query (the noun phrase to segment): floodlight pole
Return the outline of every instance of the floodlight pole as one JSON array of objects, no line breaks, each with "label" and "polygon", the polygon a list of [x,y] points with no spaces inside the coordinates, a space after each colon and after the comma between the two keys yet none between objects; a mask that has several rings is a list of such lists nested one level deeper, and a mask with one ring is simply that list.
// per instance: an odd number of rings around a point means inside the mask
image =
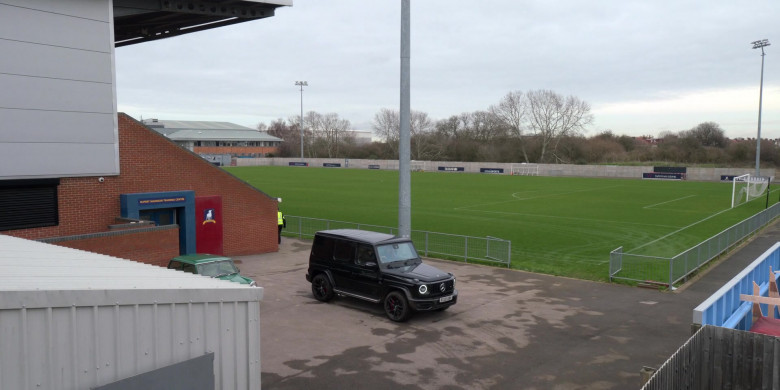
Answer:
[{"label": "floodlight pole", "polygon": [[756,177],[760,176],[760,154],[761,132],[761,123],[762,105],[763,83],[764,59],[765,53],[763,48],[770,45],[767,38],[762,40],[752,42],[754,50],[760,47],[762,60],[761,61],[761,74],[759,102],[758,121],[757,139],[756,154]]},{"label": "floodlight pole", "polygon": [[300,156],[302,162],[304,159],[304,139],[303,116],[303,87],[308,85],[307,81],[296,81],[295,84],[296,86],[300,86],[301,101],[300,108],[301,106],[300,127]]},{"label": "floodlight pole", "polygon": [[401,48],[400,57],[401,61],[400,88],[399,170],[399,200],[398,223],[398,235],[402,237],[411,237],[411,196],[410,163],[410,129],[411,125],[410,118],[410,0],[401,0]]}]

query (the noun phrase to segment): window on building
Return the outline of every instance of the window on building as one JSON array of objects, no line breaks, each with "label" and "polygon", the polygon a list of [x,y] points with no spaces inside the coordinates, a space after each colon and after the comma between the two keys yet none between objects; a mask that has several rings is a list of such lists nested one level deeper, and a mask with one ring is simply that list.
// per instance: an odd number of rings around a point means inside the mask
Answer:
[{"label": "window on building", "polygon": [[57,188],[59,184],[59,179],[39,179],[35,180],[0,180],[0,231],[55,226],[59,225],[58,214],[58,201]]}]

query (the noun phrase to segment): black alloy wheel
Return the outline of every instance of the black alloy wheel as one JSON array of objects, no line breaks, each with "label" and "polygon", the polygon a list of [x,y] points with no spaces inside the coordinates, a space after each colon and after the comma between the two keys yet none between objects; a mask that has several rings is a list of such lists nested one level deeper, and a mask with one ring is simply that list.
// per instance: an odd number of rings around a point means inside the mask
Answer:
[{"label": "black alloy wheel", "polygon": [[312,291],[313,295],[317,300],[322,302],[326,302],[332,299],[334,294],[331,284],[325,274],[317,274],[312,281]]},{"label": "black alloy wheel", "polygon": [[397,322],[404,322],[409,318],[411,311],[406,298],[403,293],[396,291],[392,291],[385,296],[384,307],[386,314],[390,320]]}]

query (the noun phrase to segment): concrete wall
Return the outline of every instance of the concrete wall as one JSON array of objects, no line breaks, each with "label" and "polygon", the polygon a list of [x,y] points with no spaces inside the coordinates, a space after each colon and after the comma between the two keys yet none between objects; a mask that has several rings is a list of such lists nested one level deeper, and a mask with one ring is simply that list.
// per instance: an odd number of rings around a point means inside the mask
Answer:
[{"label": "concrete wall", "polygon": [[103,0],[4,0],[0,5],[0,110],[0,155],[14,164],[4,164],[0,170],[0,180],[9,179],[102,175],[115,175],[119,173],[114,72],[114,58],[112,1]]},{"label": "concrete wall", "polygon": [[[229,256],[272,252],[278,250],[277,235],[277,198],[267,195],[196,155],[178,146],[168,139],[124,114],[119,114],[119,144],[122,175],[105,177],[102,182],[96,177],[62,178],[58,189],[59,225],[50,227],[5,231],[1,233],[24,238],[37,239],[89,234],[108,231],[108,226],[116,223],[115,218],[121,216],[119,194],[193,190],[196,196],[222,195],[223,213],[224,253]],[[108,253],[120,257],[135,258],[111,252],[111,244],[102,248],[88,249],[98,253]]]},{"label": "concrete wall", "polygon": [[[653,166],[584,165],[560,164],[530,164],[526,167],[538,166],[538,175],[543,176],[620,178],[628,178],[635,179],[642,178],[643,173],[653,172]],[[479,173],[482,168],[503,169],[506,176],[511,174],[513,165],[517,166],[520,164],[504,163],[436,161],[411,161],[412,170],[439,171],[439,167],[462,167],[465,173]],[[347,167],[357,169],[368,169],[370,165],[375,165],[382,169],[398,170],[398,160],[333,159],[317,158],[304,160],[311,167],[323,167],[323,164],[341,164],[342,168]],[[704,181],[720,181],[721,175],[740,175],[753,172],[753,168],[687,168],[687,180]],[[288,166],[290,162],[301,162],[300,158],[242,158],[236,160],[236,166]],[[775,168],[770,169],[762,169],[761,174],[767,176],[775,176]]]}]

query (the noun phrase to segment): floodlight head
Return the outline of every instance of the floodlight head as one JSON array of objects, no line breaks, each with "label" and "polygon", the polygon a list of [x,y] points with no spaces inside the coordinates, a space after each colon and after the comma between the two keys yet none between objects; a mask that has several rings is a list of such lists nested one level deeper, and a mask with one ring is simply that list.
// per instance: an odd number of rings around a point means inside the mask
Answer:
[{"label": "floodlight head", "polygon": [[297,86],[308,86],[308,85],[307,81],[296,81],[295,84]]},{"label": "floodlight head", "polygon": [[770,45],[767,38],[762,40],[758,40],[758,41],[751,42],[753,45],[752,49],[762,48]]}]

